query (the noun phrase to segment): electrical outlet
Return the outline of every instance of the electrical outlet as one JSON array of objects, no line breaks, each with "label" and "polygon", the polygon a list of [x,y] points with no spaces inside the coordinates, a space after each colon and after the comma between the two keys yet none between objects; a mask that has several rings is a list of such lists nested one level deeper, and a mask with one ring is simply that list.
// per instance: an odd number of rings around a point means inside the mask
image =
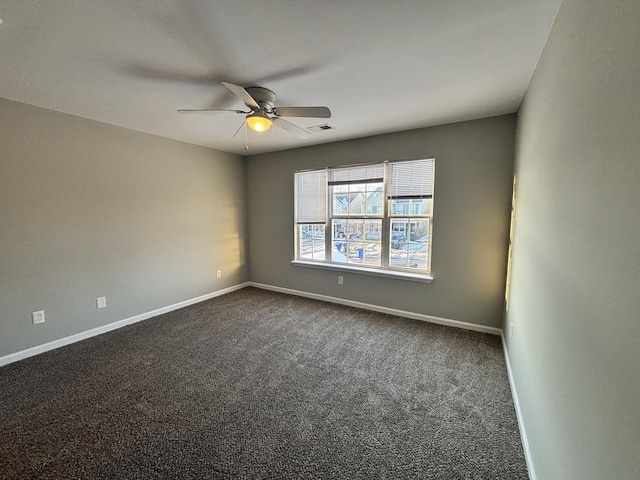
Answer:
[{"label": "electrical outlet", "polygon": [[99,297],[97,298],[96,299],[96,305],[98,309],[105,308],[106,306],[106,297]]},{"label": "electrical outlet", "polygon": [[217,270],[216,274],[217,278],[221,278],[222,276],[222,272],[221,270]]},{"label": "electrical outlet", "polygon": [[44,309],[40,311],[32,312],[32,322],[34,325],[44,323],[45,321],[45,314]]},{"label": "electrical outlet", "polygon": [[508,338],[512,339],[513,338],[513,334],[514,326],[512,322],[510,324],[510,337]]},{"label": "electrical outlet", "polygon": [[339,285],[343,285],[343,276],[339,275],[337,281]]}]

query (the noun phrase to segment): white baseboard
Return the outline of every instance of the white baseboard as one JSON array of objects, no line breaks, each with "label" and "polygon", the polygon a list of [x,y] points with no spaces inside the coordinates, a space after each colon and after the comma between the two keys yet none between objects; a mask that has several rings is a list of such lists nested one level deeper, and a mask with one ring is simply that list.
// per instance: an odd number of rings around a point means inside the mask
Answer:
[{"label": "white baseboard", "polygon": [[250,285],[248,283],[244,283],[180,302],[108,324],[40,345],[35,346],[15,353],[0,357],[0,366],[6,365],[23,359],[67,345],[98,335],[135,323],[166,313],[197,303],[244,288]]},{"label": "white baseboard", "polygon": [[500,328],[492,327],[427,315],[411,312],[370,304],[329,296],[302,291],[253,282],[249,282],[248,286],[309,298],[378,312],[437,324],[459,328],[497,335],[501,335],[502,331]]},{"label": "white baseboard", "polygon": [[510,385],[520,433],[524,451],[525,458],[530,480],[537,480],[536,474],[532,458],[527,435],[516,387],[510,362],[509,355],[503,332],[501,336],[508,377]]}]

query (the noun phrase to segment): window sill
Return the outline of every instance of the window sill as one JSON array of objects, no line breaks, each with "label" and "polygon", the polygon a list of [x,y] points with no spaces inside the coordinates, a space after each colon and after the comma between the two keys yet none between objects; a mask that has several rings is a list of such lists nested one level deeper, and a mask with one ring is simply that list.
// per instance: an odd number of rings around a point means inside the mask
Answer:
[{"label": "window sill", "polygon": [[395,278],[410,281],[426,283],[431,283],[433,280],[433,276],[426,274],[417,274],[386,270],[372,269],[355,266],[306,261],[296,260],[292,260],[291,263],[295,266],[299,266],[348,272],[369,275],[391,278]]}]

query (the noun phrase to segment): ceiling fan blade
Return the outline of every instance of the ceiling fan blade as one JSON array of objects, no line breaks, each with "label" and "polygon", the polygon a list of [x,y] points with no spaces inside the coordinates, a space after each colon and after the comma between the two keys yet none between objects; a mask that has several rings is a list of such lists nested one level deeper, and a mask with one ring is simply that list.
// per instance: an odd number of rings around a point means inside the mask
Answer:
[{"label": "ceiling fan blade", "polygon": [[244,103],[249,106],[256,108],[260,108],[259,104],[256,101],[243,87],[230,83],[226,82],[222,82],[222,84],[241,100]]},{"label": "ceiling fan blade", "polygon": [[252,112],[246,112],[241,110],[225,109],[213,108],[209,108],[211,109],[178,109],[177,112],[182,113],[200,113],[223,112],[230,112],[248,114]]},{"label": "ceiling fan blade", "polygon": [[279,127],[298,137],[298,138],[305,139],[310,138],[311,134],[308,130],[304,129],[285,120],[283,118],[275,117],[272,122]]},{"label": "ceiling fan blade", "polygon": [[331,113],[329,108],[325,106],[303,106],[301,107],[275,107],[274,112],[276,115],[286,117],[303,117],[326,118],[331,118]]}]

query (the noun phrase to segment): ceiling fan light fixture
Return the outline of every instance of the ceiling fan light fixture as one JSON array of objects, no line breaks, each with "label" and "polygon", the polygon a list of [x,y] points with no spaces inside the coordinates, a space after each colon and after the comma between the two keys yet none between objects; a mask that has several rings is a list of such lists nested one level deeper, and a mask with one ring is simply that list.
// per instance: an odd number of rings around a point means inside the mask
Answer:
[{"label": "ceiling fan light fixture", "polygon": [[246,122],[249,127],[253,130],[257,132],[265,132],[270,128],[273,123],[272,121],[263,110],[258,110],[252,114],[251,114],[246,117]]}]

